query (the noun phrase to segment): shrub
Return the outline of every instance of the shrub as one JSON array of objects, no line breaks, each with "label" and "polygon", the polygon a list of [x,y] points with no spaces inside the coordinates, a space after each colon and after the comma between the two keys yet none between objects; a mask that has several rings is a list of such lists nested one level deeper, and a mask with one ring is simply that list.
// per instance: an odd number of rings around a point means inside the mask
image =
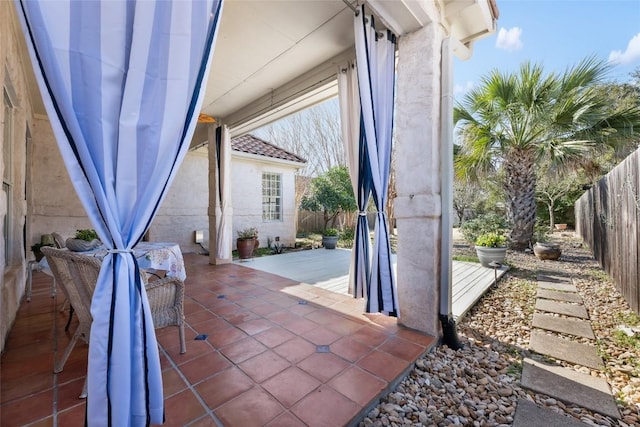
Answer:
[{"label": "shrub", "polygon": [[334,228],[328,228],[323,231],[323,235],[326,236],[338,236],[339,232],[338,229]]},{"label": "shrub", "polygon": [[486,233],[481,235],[476,239],[475,244],[478,246],[495,248],[502,247],[506,245],[507,240],[505,236],[501,234],[490,232],[492,233]]},{"label": "shrub", "polygon": [[509,223],[505,216],[493,213],[482,215],[466,222],[461,226],[460,230],[466,240],[470,243],[475,243],[480,235],[490,233],[495,233],[504,236],[510,229]]}]

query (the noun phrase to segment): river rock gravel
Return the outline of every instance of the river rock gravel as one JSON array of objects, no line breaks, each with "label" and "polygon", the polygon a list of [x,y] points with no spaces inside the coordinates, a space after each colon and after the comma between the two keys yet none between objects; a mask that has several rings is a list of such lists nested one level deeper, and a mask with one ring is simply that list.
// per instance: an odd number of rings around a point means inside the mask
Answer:
[{"label": "river rock gravel", "polygon": [[[532,253],[508,252],[507,261],[511,268],[496,285],[492,287],[465,317],[458,322],[458,334],[465,348],[455,351],[444,346],[437,347],[416,362],[415,367],[403,381],[360,421],[359,426],[505,426],[513,424],[518,398],[526,399],[556,412],[565,414],[590,425],[605,426],[640,426],[640,340],[621,340],[621,332],[634,333],[640,325],[640,318],[634,314],[608,277],[573,232],[554,233],[553,240],[561,243],[563,254],[559,261],[538,261]],[[536,293],[536,274],[537,270],[551,270],[570,275],[584,300],[597,340],[597,345],[607,368],[599,371],[558,361],[562,365],[596,376],[601,376],[608,381],[622,417],[619,421],[523,388],[519,384],[524,356],[544,360],[542,356],[529,351],[528,346]],[[474,255],[473,249],[460,242],[455,242],[454,255]]]}]

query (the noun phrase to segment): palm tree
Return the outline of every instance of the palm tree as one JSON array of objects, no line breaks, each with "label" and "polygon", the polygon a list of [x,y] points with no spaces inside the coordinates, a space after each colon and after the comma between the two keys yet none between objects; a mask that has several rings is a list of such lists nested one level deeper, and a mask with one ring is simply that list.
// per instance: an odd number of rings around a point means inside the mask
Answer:
[{"label": "palm tree", "polygon": [[542,66],[524,63],[517,73],[501,73],[495,70],[482,79],[480,86],[467,94],[454,110],[454,121],[460,128],[461,150],[455,161],[457,176],[478,178],[497,171],[505,191],[507,213],[513,227],[510,237],[513,249],[521,250],[529,246],[533,234],[536,211],[536,167],[542,160],[558,168],[569,167],[579,161],[639,136],[640,127],[640,106],[636,105],[614,108],[598,93],[597,88],[609,70],[609,65],[593,58],[588,58],[561,74],[552,73],[545,76]]}]

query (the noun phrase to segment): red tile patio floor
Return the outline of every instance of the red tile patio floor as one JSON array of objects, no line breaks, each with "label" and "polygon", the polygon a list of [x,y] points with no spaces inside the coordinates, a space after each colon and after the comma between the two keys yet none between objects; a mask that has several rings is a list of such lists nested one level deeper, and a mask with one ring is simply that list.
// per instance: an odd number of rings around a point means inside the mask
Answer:
[{"label": "red tile patio floor", "polygon": [[[382,394],[387,393],[411,368],[415,360],[435,344],[435,339],[398,325],[395,319],[380,315],[363,315],[363,301],[234,264],[211,266],[205,256],[185,254],[187,271],[185,305],[187,345],[187,354],[179,354],[178,328],[172,327],[157,330],[163,371],[166,421],[167,426],[339,426],[357,423]],[[78,399],[86,371],[87,345],[78,342],[62,373],[53,374],[54,355],[63,351],[72,335],[64,331],[67,314],[56,309],[58,301],[50,296],[50,278],[42,273],[34,273],[32,302],[22,302],[16,321],[7,339],[1,361],[0,382],[0,426],[80,426],[84,424],[85,401]],[[208,334],[207,340],[193,340],[197,334]]]}]

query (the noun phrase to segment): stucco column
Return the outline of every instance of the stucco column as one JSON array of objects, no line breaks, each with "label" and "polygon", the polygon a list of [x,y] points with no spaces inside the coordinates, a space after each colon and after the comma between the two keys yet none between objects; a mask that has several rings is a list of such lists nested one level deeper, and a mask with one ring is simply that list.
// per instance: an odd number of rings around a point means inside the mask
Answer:
[{"label": "stucco column", "polygon": [[396,186],[397,196],[394,202],[394,211],[397,221],[398,241],[397,264],[397,282],[401,324],[435,336],[440,336],[439,313],[440,281],[441,277],[440,256],[442,202],[440,193],[441,155],[440,110],[441,98],[440,73],[442,33],[440,27],[432,23],[415,32],[400,38],[397,69],[396,122]]},{"label": "stucco column", "polygon": [[217,217],[220,213],[220,209],[218,205],[217,195],[219,190],[218,169],[216,154],[216,137],[215,132],[216,126],[210,123],[207,127],[208,153],[209,165],[208,169],[209,197],[208,211],[209,225],[209,264],[219,264],[218,259],[216,258],[217,246]]}]

